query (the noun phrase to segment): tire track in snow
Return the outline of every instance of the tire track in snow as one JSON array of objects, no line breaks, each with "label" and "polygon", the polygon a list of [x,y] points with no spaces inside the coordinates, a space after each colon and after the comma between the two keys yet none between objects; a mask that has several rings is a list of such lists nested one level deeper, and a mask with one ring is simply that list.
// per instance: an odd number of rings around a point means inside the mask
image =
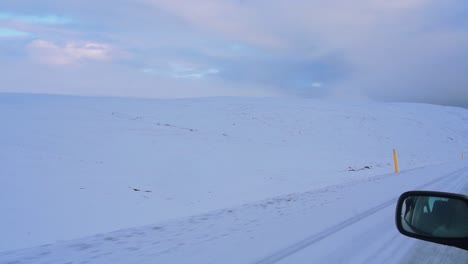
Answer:
[{"label": "tire track in snow", "polygon": [[[253,263],[258,264],[271,264],[276,263],[283,259],[296,253],[344,229],[374,214],[391,205],[396,203],[398,196],[382,203],[359,214],[346,220],[298,242],[260,260]],[[440,184],[444,182],[453,182],[452,180],[460,176],[467,168],[463,168],[451,173],[447,175],[444,175],[421,186],[415,187],[415,189],[423,189],[435,184],[439,183]]]}]

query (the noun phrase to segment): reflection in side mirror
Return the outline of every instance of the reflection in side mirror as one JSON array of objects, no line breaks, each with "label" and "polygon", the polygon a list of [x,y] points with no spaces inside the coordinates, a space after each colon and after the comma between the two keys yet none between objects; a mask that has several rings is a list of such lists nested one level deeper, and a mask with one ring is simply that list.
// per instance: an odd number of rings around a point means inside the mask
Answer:
[{"label": "reflection in side mirror", "polygon": [[440,238],[461,238],[468,237],[468,205],[465,201],[451,198],[428,196],[410,196],[403,200],[404,202],[401,213],[402,225],[405,231],[423,235],[432,236]]},{"label": "reflection in side mirror", "polygon": [[396,215],[396,222],[398,230],[403,234],[411,237],[442,244],[455,246],[468,249],[468,200],[467,196],[448,193],[421,191],[414,191],[405,193],[401,195],[398,201]]}]

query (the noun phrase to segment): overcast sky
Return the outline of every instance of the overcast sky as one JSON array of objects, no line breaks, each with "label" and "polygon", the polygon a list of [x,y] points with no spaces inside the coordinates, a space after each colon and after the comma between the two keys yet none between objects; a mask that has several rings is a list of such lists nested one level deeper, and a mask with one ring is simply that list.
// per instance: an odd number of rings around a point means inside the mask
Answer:
[{"label": "overcast sky", "polygon": [[19,92],[150,97],[162,98],[204,96],[271,96],[336,97],[348,99],[371,99],[389,101],[406,101],[468,106],[468,2],[464,0],[281,0],[21,0],[0,0],[0,92]]}]

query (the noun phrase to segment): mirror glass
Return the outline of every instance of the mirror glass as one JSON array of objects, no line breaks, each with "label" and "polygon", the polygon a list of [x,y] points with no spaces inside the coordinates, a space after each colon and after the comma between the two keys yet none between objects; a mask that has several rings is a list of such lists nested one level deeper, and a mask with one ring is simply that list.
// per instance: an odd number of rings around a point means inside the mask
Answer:
[{"label": "mirror glass", "polygon": [[404,230],[408,232],[429,237],[440,238],[464,238],[468,237],[468,204],[463,200],[454,198],[427,196],[408,196],[403,202],[401,206],[401,225]]}]

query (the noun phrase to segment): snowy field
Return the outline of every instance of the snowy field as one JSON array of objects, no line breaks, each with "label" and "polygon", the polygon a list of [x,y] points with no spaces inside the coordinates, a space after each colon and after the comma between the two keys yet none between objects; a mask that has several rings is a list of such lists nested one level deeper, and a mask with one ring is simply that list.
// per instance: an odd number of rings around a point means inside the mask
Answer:
[{"label": "snowy field", "polygon": [[[468,160],[461,161],[461,152],[468,153],[468,113],[466,109],[418,104],[388,103],[366,103],[354,104],[307,99],[217,98],[173,100],[155,100],[0,94],[0,185],[3,189],[0,193],[0,263],[198,263],[468,263],[468,254],[464,251],[410,239],[399,234],[394,225],[394,203],[399,194],[410,189],[443,190],[468,193]],[[401,174],[393,174],[392,148],[399,152]]]}]

